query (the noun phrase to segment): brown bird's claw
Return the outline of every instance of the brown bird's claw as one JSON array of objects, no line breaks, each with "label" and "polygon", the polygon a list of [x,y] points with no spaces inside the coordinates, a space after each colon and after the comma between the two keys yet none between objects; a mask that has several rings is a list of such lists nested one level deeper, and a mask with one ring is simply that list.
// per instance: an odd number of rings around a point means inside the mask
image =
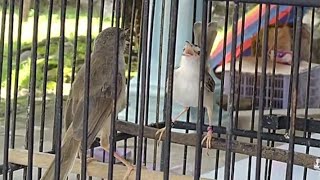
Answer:
[{"label": "brown bird's claw", "polygon": [[93,157],[87,157],[87,164],[94,162],[98,162],[98,160]]},{"label": "brown bird's claw", "polygon": [[124,180],[128,180],[130,176],[132,171],[134,171],[135,167],[136,166],[126,164],[127,170],[127,171],[123,179]]},{"label": "brown bird's claw", "polygon": [[[88,156],[87,155],[87,159],[86,162],[87,160],[87,165],[93,162],[98,162],[98,160],[92,157]],[[76,180],[80,180],[81,179],[80,174],[77,174],[76,178],[78,179]]]},{"label": "brown bird's claw", "polygon": [[212,146],[211,141],[213,137],[213,133],[211,132],[213,132],[211,127],[208,127],[208,131],[206,135],[202,140],[201,144],[203,145],[204,142],[206,142],[206,152],[209,157],[209,150],[211,147]]},{"label": "brown bird's claw", "polygon": [[162,138],[163,134],[164,133],[166,128],[165,127],[160,129],[155,133],[155,137],[156,136],[159,134],[160,134],[158,140],[157,141],[158,147]]}]

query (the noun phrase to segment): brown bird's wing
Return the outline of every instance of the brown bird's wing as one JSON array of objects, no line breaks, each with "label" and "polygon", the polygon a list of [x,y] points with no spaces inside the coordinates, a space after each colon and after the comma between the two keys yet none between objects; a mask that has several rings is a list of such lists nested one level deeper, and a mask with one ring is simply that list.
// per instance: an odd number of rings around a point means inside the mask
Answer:
[{"label": "brown bird's wing", "polygon": [[[90,75],[89,104],[88,133],[87,137],[88,139],[88,146],[90,146],[101,128],[103,124],[108,118],[111,114],[113,110],[113,97],[112,92],[114,87],[113,80],[112,64],[105,64],[109,62],[104,59],[102,60],[94,59],[91,70]],[[83,93],[73,94],[73,97],[78,97],[73,99],[73,125],[72,123],[74,138],[81,141],[83,134],[83,118],[84,98]],[[123,78],[120,72],[117,79],[117,96],[118,98],[122,90]],[[77,88],[83,88],[83,90],[80,91],[84,92],[83,85]],[[113,58],[112,56],[108,58]],[[84,74],[82,78],[83,81]],[[78,77],[82,77],[78,75]]]},{"label": "brown bird's wing", "polygon": [[206,90],[210,92],[214,92],[215,88],[215,82],[211,76],[208,72],[206,72],[205,77],[205,86]]},{"label": "brown bird's wing", "polygon": [[68,129],[73,120],[72,108],[72,104],[73,104],[71,93],[72,95],[72,90],[71,88],[66,104],[66,109],[64,117],[65,128],[65,132]]},{"label": "brown bird's wing", "polygon": [[[112,98],[108,98],[98,97],[91,96],[90,98],[89,96],[89,109],[88,128],[87,141],[87,145],[90,146],[104,123],[110,115],[112,111]],[[74,118],[77,119],[73,124],[73,130],[74,138],[78,140],[82,140],[83,134],[83,107],[84,109],[83,102],[83,98],[82,98],[78,106],[77,111],[74,115]]]}]

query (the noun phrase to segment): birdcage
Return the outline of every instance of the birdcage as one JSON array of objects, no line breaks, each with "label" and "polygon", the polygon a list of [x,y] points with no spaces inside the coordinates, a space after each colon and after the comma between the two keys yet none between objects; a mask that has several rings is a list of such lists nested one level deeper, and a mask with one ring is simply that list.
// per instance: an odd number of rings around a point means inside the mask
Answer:
[{"label": "birdcage", "polygon": [[[0,179],[58,179],[62,173],[70,179],[121,179],[126,176],[130,179],[163,179],[167,180],[196,179],[270,179],[274,180],[295,179],[313,180],[318,178],[320,167],[320,139],[316,134],[320,134],[319,105],[319,65],[298,59],[298,52],[309,46],[311,51],[318,51],[317,46],[300,44],[302,21],[310,26],[310,35],[303,38],[313,40],[320,23],[315,16],[320,14],[320,0],[310,0],[120,0],[46,0],[1,0],[0,5],[1,9],[0,46]],[[248,42],[252,35],[268,28],[271,23],[275,29],[283,21],[292,23],[294,38],[292,42],[293,64],[289,66],[276,64],[276,69],[266,58],[240,58],[250,46]],[[183,72],[179,88],[183,87],[179,99],[190,98],[193,106],[176,101],[174,84],[177,73]],[[192,57],[191,62],[196,64],[187,71],[180,71],[179,63],[185,56]],[[263,33],[262,47],[257,46],[262,55],[267,55],[268,33]],[[212,105],[214,119],[204,121]],[[173,118],[180,112],[185,114],[173,122]],[[221,76],[213,73],[212,68],[219,71]],[[162,138],[157,132],[163,132]],[[216,64],[222,65],[215,69]],[[192,93],[186,93],[190,88]]]}]

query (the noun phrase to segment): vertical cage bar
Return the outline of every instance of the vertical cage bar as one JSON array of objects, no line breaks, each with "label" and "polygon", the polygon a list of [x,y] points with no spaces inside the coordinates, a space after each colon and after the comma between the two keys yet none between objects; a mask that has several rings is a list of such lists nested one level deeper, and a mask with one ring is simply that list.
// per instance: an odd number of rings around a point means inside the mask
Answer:
[{"label": "vertical cage bar", "polygon": [[233,127],[233,119],[234,103],[235,83],[235,67],[236,57],[237,37],[238,18],[239,8],[239,3],[235,1],[235,5],[233,17],[232,36],[232,46],[231,53],[232,55],[230,73],[230,79],[231,87],[228,99],[228,109],[230,118],[228,124],[226,128],[227,143],[226,147],[225,160],[225,166],[224,179],[227,180],[230,178],[230,170],[231,156]]},{"label": "vertical cage bar", "polygon": [[[126,98],[127,96],[126,104],[125,117],[125,121],[128,121],[129,115],[129,111],[130,93],[130,85],[132,65],[133,42],[134,24],[135,24],[134,22],[135,16],[136,0],[132,0],[132,8],[130,24],[130,35],[129,46],[128,63],[128,72],[127,87],[127,91]],[[125,139],[124,144],[124,156],[126,159],[127,149],[127,139]]]},{"label": "vertical cage bar", "polygon": [[100,0],[100,6],[99,21],[99,32],[103,31],[102,30],[104,18],[104,13],[105,1],[104,0]]},{"label": "vertical cage bar", "polygon": [[[20,64],[21,44],[21,35],[22,25],[23,5],[24,0],[20,0],[19,3],[19,10],[18,25],[17,44],[16,55],[15,78],[14,83],[14,87],[13,108],[12,113],[13,111],[11,130],[11,143],[10,147],[13,149],[15,146],[15,136],[17,116],[17,105],[18,101],[17,96],[18,98],[19,82],[19,74]],[[13,179],[13,173],[11,170],[9,177],[10,180]]]},{"label": "vertical cage bar", "polygon": [[114,153],[116,150],[116,138],[115,140],[116,134],[115,124],[118,118],[117,113],[117,101],[118,83],[118,79],[119,65],[118,67],[119,61],[119,40],[120,16],[121,4],[120,0],[116,0],[115,9],[116,7],[116,22],[115,24],[117,29],[116,30],[116,43],[115,45],[116,49],[115,54],[113,76],[114,77],[113,82],[114,86],[113,91],[113,107],[111,119],[111,125],[109,139],[109,144],[110,148],[109,155],[108,179],[111,180],[113,179],[114,161],[115,161],[114,157]]},{"label": "vertical cage bar", "polygon": [[[165,0],[162,0],[161,9],[161,17],[160,28],[160,32],[159,51],[158,67],[157,82],[157,93],[156,116],[156,123],[158,126],[160,115],[160,105],[161,81],[162,77],[161,76],[162,69],[162,65],[163,41],[163,36],[164,26],[165,8]],[[157,158],[157,152],[158,148],[157,144],[157,140],[155,138],[154,143],[153,162],[153,170],[156,170]]]},{"label": "vertical cage bar", "polygon": [[268,30],[270,14],[270,4],[266,4],[266,10],[264,24],[263,43],[264,43],[262,51],[262,60],[263,58],[262,70],[260,80],[259,101],[259,118],[258,122],[257,143],[257,152],[256,173],[256,180],[260,180],[261,168],[262,148],[262,138],[261,134],[263,133],[262,124],[263,111],[264,111],[266,88],[265,90],[266,80],[266,72],[268,52],[267,45],[268,47]]},{"label": "vertical cage bar", "polygon": [[[275,83],[275,77],[276,61],[273,61],[271,83],[271,92],[270,103],[269,105],[270,109],[269,114],[272,115],[273,110],[273,106]],[[275,28],[274,37],[275,35],[274,46],[274,54],[273,58],[276,59],[277,50],[278,40],[278,27],[279,11],[279,7],[277,4],[276,9],[276,15]],[[266,158],[265,171],[265,179],[271,180],[272,161],[273,160],[267,159]],[[274,147],[274,141],[271,141],[271,148],[272,147]],[[270,145],[270,141],[267,141],[267,146],[269,146]],[[277,132],[274,130],[272,130],[272,133],[274,134]],[[268,129],[268,133],[271,133],[270,129],[269,131]]]},{"label": "vertical cage bar", "polygon": [[172,106],[172,102],[173,82],[173,78],[174,68],[175,58],[176,42],[177,28],[178,12],[178,8],[179,0],[172,0],[171,3],[170,15],[169,34],[168,50],[167,61],[167,80],[166,80],[168,88],[167,93],[166,99],[165,116],[165,125],[166,129],[165,136],[165,140],[163,144],[164,148],[163,147],[164,153],[164,159],[163,168],[164,174],[163,179],[169,179],[170,154],[171,138],[171,126]]},{"label": "vertical cage bar", "polygon": [[[42,93],[42,104],[41,108],[40,127],[40,133],[39,148],[39,152],[43,152],[44,136],[44,130],[46,119],[46,106],[47,88],[48,72],[49,58],[50,52],[51,28],[52,20],[53,4],[53,0],[49,0],[48,22],[46,38],[45,53],[43,72],[43,76]],[[42,168],[38,168],[38,179],[42,178],[41,177],[42,172]]]},{"label": "vertical cage bar", "polygon": [[[196,21],[197,11],[198,8],[197,7],[197,0],[194,0],[193,3],[194,10],[193,13],[193,25]],[[195,36],[194,38],[194,33],[192,33],[192,41],[194,44],[194,40]]]},{"label": "vertical cage bar", "polygon": [[259,117],[258,124],[257,145],[257,152],[256,173],[256,179],[260,179],[261,174],[261,170],[262,144],[262,137],[261,135],[263,131],[262,126],[262,119],[263,115],[266,90],[265,88],[266,82],[267,61],[268,55],[268,41],[269,35],[268,37],[269,28],[270,8],[270,4],[266,4],[266,11],[264,19],[263,43],[264,43],[262,51],[262,60],[263,58],[261,77],[260,77],[259,98]]},{"label": "vertical cage bar", "polygon": [[127,4],[127,0],[122,0],[122,4],[121,15],[121,26],[119,27],[124,28],[125,21],[126,17],[125,16],[125,12]]},{"label": "vertical cage bar", "polygon": [[[305,119],[309,118],[308,117],[309,105],[310,87],[311,65],[313,54],[313,44],[314,26],[315,12],[315,8],[312,8],[311,22],[310,39],[310,44],[309,48],[310,52],[308,61],[308,65],[307,84],[306,89],[305,106],[306,106],[305,111]],[[304,126],[304,132],[303,137],[308,139],[311,137],[311,133],[309,132],[307,132],[308,124],[307,126],[307,121],[305,121]],[[303,180],[306,180],[308,175],[308,169],[304,167]],[[308,144],[306,147],[306,154],[309,154],[310,148],[310,147]]]},{"label": "vertical cage bar", "polygon": [[[246,10],[246,3],[243,3],[242,6],[242,13],[241,30],[240,49],[239,65],[238,74],[237,88],[235,92],[236,92],[237,96],[236,101],[236,107],[235,122],[235,126],[236,130],[238,128],[239,114],[240,101],[241,89],[241,85],[242,69],[243,51],[244,33]],[[236,152],[235,154],[233,151],[231,161],[232,159],[231,172],[231,179],[233,180],[234,178],[234,174],[235,164]],[[234,136],[234,140],[237,140],[237,138],[238,137]]]},{"label": "vertical cage bar", "polygon": [[289,144],[289,151],[288,158],[286,175],[286,179],[288,180],[293,178],[293,170],[294,150],[295,134],[295,130],[297,111],[297,98],[298,94],[299,76],[299,67],[300,63],[299,61],[300,57],[301,37],[302,27],[303,11],[302,7],[297,7],[297,18],[295,36],[294,47],[293,54],[294,52],[293,65],[294,70],[293,72],[292,97],[291,95],[292,101],[292,108],[291,106],[292,115],[290,120],[290,124],[289,137],[290,135]]},{"label": "vertical cage bar", "polygon": [[34,132],[35,110],[35,98],[36,82],[37,54],[38,31],[39,10],[39,5],[40,1],[38,0],[34,0],[34,16],[33,33],[31,62],[30,73],[29,93],[30,91],[29,100],[29,108],[27,124],[28,124],[28,136],[27,140],[28,146],[27,144],[28,152],[28,160],[27,175],[27,179],[32,179],[33,159]]},{"label": "vertical cage bar", "polygon": [[[187,163],[188,147],[186,144],[184,147],[183,161],[182,174],[185,175],[186,175]],[[186,121],[188,124],[190,121],[190,108],[187,112]],[[188,134],[189,132],[188,128],[186,131],[185,129],[185,133]]]},{"label": "vertical cage bar", "polygon": [[111,24],[112,28],[114,25],[114,14],[116,10],[115,7],[116,9],[116,1],[118,0],[113,0],[112,3],[112,11]]},{"label": "vertical cage bar", "polygon": [[[76,0],[76,7],[75,12],[76,10],[75,19],[75,23],[74,38],[73,45],[74,43],[73,50],[73,56],[72,63],[71,80],[71,86],[75,78],[75,72],[77,56],[78,52],[77,54],[78,42],[78,32],[79,24],[80,8],[80,0]],[[53,0],[49,0],[51,1]],[[99,27],[100,29],[100,26]]]},{"label": "vertical cage bar", "polygon": [[[222,64],[221,83],[221,87],[220,85],[221,90],[219,102],[220,102],[219,112],[218,127],[221,127],[222,123],[222,109],[224,90],[225,71],[226,49],[227,45],[228,22],[229,16],[229,0],[226,1],[226,6],[224,20],[225,18],[224,28],[224,32],[223,37],[224,35],[223,44],[223,57]],[[216,150],[215,171],[214,178],[215,179],[219,178],[218,177],[219,169],[220,150]],[[222,135],[218,134],[218,138],[222,137],[220,136]]]},{"label": "vertical cage bar", "polygon": [[[136,106],[135,117],[135,124],[138,124],[139,112],[140,107],[139,109],[140,91],[141,76],[141,72],[142,52],[141,46],[142,48],[142,35],[141,35],[140,36],[139,41],[139,47],[138,64],[137,86],[136,93],[137,91],[136,101],[135,108]],[[134,157],[133,162],[136,163],[137,157],[137,137],[134,137]],[[142,7],[141,16],[140,20],[143,21],[144,7],[143,5]],[[143,30],[141,24],[140,27],[140,35],[142,32]]]},{"label": "vertical cage bar", "polygon": [[213,2],[212,1],[208,1],[207,12],[207,21],[208,23],[211,22],[212,18],[212,12]]},{"label": "vertical cage bar", "polygon": [[199,82],[198,86],[199,90],[198,99],[198,118],[196,128],[197,135],[196,140],[195,162],[194,176],[194,180],[196,180],[200,178],[201,169],[202,155],[202,147],[201,143],[202,139],[202,126],[204,123],[204,88],[205,74],[206,68],[205,70],[206,57],[207,51],[206,53],[207,27],[207,19],[208,1],[204,0],[202,6],[202,31],[201,42],[200,59],[199,76]]},{"label": "vertical cage bar", "polygon": [[[256,105],[255,107],[256,101],[257,92],[258,74],[258,54],[257,52],[255,58],[256,62],[255,65],[254,82],[254,86],[252,100],[252,105],[251,109],[252,109],[250,126],[250,130],[252,131],[254,130],[255,122],[255,113]],[[258,21],[257,36],[256,49],[257,51],[260,47],[260,33],[262,14],[262,4],[260,4],[259,7],[259,17]],[[252,179],[251,178],[251,170],[252,160],[252,156],[249,156],[248,163],[248,171],[247,176],[248,180]],[[250,143],[253,143],[253,138],[250,138]]]},{"label": "vertical cage bar", "polygon": [[[4,59],[3,58],[4,48],[5,34],[6,17],[8,2],[7,0],[3,0],[2,9],[2,14],[1,18],[2,16],[1,23],[1,29],[0,46],[0,82],[2,82],[2,78],[3,64]],[[0,98],[1,96],[1,91],[0,92]],[[0,90],[1,90],[1,86],[0,85]],[[1,102],[1,97],[0,100]]]},{"label": "vertical cage bar", "polygon": [[[291,102],[292,90],[293,76],[294,66],[291,65],[290,80],[289,86],[288,99],[287,112],[287,116],[290,117],[291,113],[291,108],[292,100]],[[297,12],[297,11],[296,7],[293,7],[294,14],[293,29],[293,42],[297,41],[294,35],[296,31]],[[285,132],[286,137],[289,138],[289,135],[290,121],[287,121]],[[292,43],[291,48],[294,49],[294,43]],[[295,54],[293,52],[292,57],[293,60],[295,55]]]},{"label": "vertical cage bar", "polygon": [[89,110],[89,94],[90,88],[89,90],[90,85],[91,59],[91,55],[92,29],[92,25],[93,5],[93,0],[89,0],[88,2],[87,17],[87,22],[86,53],[85,69],[84,86],[84,90],[83,119],[83,129],[81,146],[82,150],[81,155],[81,180],[85,180],[87,175],[87,157],[88,141],[87,136],[88,138],[88,130]]},{"label": "vertical cage bar", "polygon": [[[155,0],[153,0],[151,6],[151,18],[150,22],[151,22],[150,26],[150,30],[148,34],[149,38],[151,38],[147,41],[149,42],[148,53],[147,71],[146,84],[146,93],[145,98],[146,96],[145,114],[145,126],[147,126],[149,121],[148,122],[149,109],[149,105],[150,79],[151,62],[152,60],[151,55],[152,51],[153,35],[154,20],[155,10]],[[146,166],[147,156],[147,138],[145,138],[144,141],[144,148],[143,152],[144,152],[143,158],[143,162],[144,166]]]},{"label": "vertical cage bar", "polygon": [[[142,30],[142,43],[140,47],[142,52],[141,76],[141,85],[140,83],[141,92],[140,107],[144,107],[145,107],[146,81],[146,75],[148,52],[148,38],[149,10],[149,6],[150,2],[148,0],[144,0],[143,3],[143,16],[142,21],[143,19]],[[138,147],[138,153],[137,162],[136,175],[136,179],[141,179],[142,156],[143,140],[145,116],[145,109],[141,108],[139,118],[139,126]]]},{"label": "vertical cage bar", "polygon": [[55,128],[55,138],[56,136],[55,143],[55,179],[59,179],[60,172],[61,148],[61,139],[62,127],[63,105],[63,81],[64,55],[64,51],[65,33],[65,29],[66,7],[66,0],[61,0],[60,29],[59,51],[59,59],[57,73],[57,81],[56,92],[55,113],[55,124],[54,122]]},{"label": "vertical cage bar", "polygon": [[8,153],[9,148],[10,132],[10,124],[11,104],[11,96],[12,70],[12,66],[13,46],[13,33],[14,13],[14,1],[10,1],[9,6],[9,23],[8,44],[8,48],[7,69],[7,74],[6,95],[5,116],[5,127],[4,148],[4,156],[3,160],[4,164],[4,168],[3,179],[6,180],[7,178],[8,167],[9,165],[8,159],[9,151]]},{"label": "vertical cage bar", "polygon": [[[273,61],[272,66],[273,64],[272,72],[271,85],[272,83],[271,90],[271,94],[269,108],[270,106],[269,114],[272,115],[273,109],[273,101],[274,95],[275,81],[275,75],[276,61]],[[274,45],[274,54],[273,58],[276,59],[277,50],[278,40],[278,32],[279,24],[278,26],[279,12],[279,7],[277,4],[276,9],[276,13],[275,30],[274,35],[275,37],[273,47]]]}]

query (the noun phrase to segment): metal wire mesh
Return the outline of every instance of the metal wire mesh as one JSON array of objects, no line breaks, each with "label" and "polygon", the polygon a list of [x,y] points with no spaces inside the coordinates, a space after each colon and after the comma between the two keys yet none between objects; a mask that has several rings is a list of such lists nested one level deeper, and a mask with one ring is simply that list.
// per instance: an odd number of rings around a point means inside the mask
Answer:
[{"label": "metal wire mesh", "polygon": [[[320,146],[319,101],[319,59],[316,55],[319,41],[320,20],[320,2],[311,0],[237,0],[231,1],[197,0],[104,0],[75,1],[1,0],[0,73],[1,143],[3,140],[1,173],[2,179],[42,179],[50,163],[54,161],[54,179],[60,179],[59,174],[65,171],[60,162],[67,156],[62,148],[66,135],[75,121],[79,122],[80,136],[74,135],[80,143],[75,162],[69,173],[69,179],[78,178],[118,179],[124,176],[127,168],[132,168],[130,178],[141,179],[298,179],[317,179],[320,163],[318,151]],[[106,44],[99,57],[92,52],[100,45],[93,46],[101,33],[110,27],[116,27],[113,44],[108,44],[107,39],[100,40]],[[186,53],[186,43],[199,50],[192,55],[197,57],[191,70],[182,69],[182,60]],[[98,117],[104,121],[92,129],[93,114],[104,108],[109,115]],[[95,71],[97,59],[110,64],[110,69]],[[201,141],[213,132],[210,149],[205,151],[206,144]],[[74,113],[74,101],[81,101],[81,113]],[[110,98],[110,104],[96,105],[105,95]],[[98,81],[93,78],[110,71],[110,76]],[[208,100],[210,88],[210,76],[213,81],[213,98]],[[184,104],[178,102],[193,97],[196,103]],[[98,136],[102,127],[109,132],[107,137]],[[96,89],[105,93],[103,97],[92,96]],[[165,128],[159,144],[157,130]],[[115,52],[111,59],[106,55],[109,47]],[[185,107],[185,114],[177,119],[173,118]],[[124,91],[125,101],[119,101],[119,91]],[[75,86],[78,76],[82,77],[80,86]],[[118,85],[124,75],[125,87]],[[208,101],[212,105],[213,116],[208,109]],[[123,159],[127,162],[126,167],[118,164]],[[121,49],[123,40],[127,40],[125,49]],[[198,72],[197,77],[190,77],[193,71]],[[213,32],[217,35],[211,43]],[[121,69],[122,59],[126,65]],[[285,64],[279,60],[289,60]],[[217,25],[212,29],[211,22]],[[177,89],[184,90],[177,93]]]}]

